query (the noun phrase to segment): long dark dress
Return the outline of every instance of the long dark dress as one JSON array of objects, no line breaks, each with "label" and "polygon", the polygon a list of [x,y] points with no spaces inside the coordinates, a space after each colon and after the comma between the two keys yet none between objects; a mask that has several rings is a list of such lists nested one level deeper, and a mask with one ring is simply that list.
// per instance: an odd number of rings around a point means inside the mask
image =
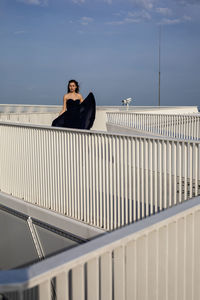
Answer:
[{"label": "long dark dress", "polygon": [[81,104],[79,99],[74,100],[72,99],[68,99],[67,104],[67,110],[62,114],[52,121],[52,126],[59,127],[73,128],[82,129],[89,129],[92,127],[95,117],[96,110],[96,106],[95,99],[93,93],[89,93],[89,94]]}]

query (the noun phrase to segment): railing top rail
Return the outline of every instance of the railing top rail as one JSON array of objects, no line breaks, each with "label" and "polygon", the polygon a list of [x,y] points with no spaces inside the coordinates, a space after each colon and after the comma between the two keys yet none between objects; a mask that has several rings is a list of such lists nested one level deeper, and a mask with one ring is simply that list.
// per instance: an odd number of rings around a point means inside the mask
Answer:
[{"label": "railing top rail", "polygon": [[34,111],[30,112],[32,111],[28,111],[12,112],[1,112],[0,110],[0,116],[1,114],[4,115],[30,115],[35,114],[39,115],[50,114],[54,115],[52,114],[58,114],[58,112],[56,111]]},{"label": "railing top rail", "polygon": [[[132,106],[130,105],[129,107],[118,105],[109,105],[111,106],[105,105],[97,105],[96,108],[98,110],[103,110],[101,111],[110,110],[128,111],[132,111],[143,110],[141,111],[154,110],[158,111],[161,110],[175,109],[182,110],[188,110],[188,109],[193,111],[198,112],[198,107],[196,106],[164,106],[160,107],[156,106]],[[22,110],[27,111],[34,110],[32,111],[47,110],[53,110],[58,109],[62,106],[61,102],[60,104],[49,105],[45,105],[33,104],[35,105],[29,104],[0,104],[0,112],[4,112],[6,110],[10,111],[9,110],[13,108],[15,109],[13,110]]]},{"label": "railing top rail", "polygon": [[122,228],[110,233],[107,233],[102,236],[87,243],[44,260],[26,268],[21,269],[0,271],[0,291],[2,292],[7,291],[22,290],[29,287],[29,288],[34,286],[49,278],[56,276],[67,268],[69,269],[73,267],[78,263],[80,264],[93,258],[99,256],[107,251],[112,251],[113,248],[123,244],[132,238],[134,234],[138,233],[147,229],[147,227],[149,232],[157,223],[163,224],[167,224],[169,218],[173,217],[177,220],[178,218],[183,217],[199,209],[200,205],[200,195],[183,203],[163,211],[157,214]]},{"label": "railing top rail", "polygon": [[127,138],[127,137],[140,139],[153,140],[159,140],[177,142],[183,142],[187,143],[188,142],[194,144],[200,144],[200,140],[180,139],[169,137],[148,136],[144,134],[141,133],[141,135],[124,133],[120,133],[108,132],[96,130],[92,130],[76,129],[70,128],[52,127],[51,125],[47,126],[43,126],[41,125],[17,123],[13,122],[0,121],[0,126],[2,125],[10,127],[18,127],[35,129],[48,130],[53,130],[63,132],[65,132],[84,133],[88,135],[102,135],[110,137],[113,136],[118,137],[122,137]]},{"label": "railing top rail", "polygon": [[159,113],[161,114],[148,112],[147,113],[141,112],[125,111],[127,112],[108,112],[105,114],[112,114],[110,115],[114,114],[113,115],[119,114],[117,115],[121,114],[126,115],[124,114],[137,115],[143,115],[147,116],[145,115],[156,116],[164,116],[162,117],[169,116],[187,116],[192,117],[197,116],[195,117],[200,117],[200,113],[193,112],[185,113],[178,112],[173,114],[168,114],[164,113],[166,114]]},{"label": "railing top rail", "polygon": [[[114,111],[109,111],[105,113],[108,114],[121,114],[126,115],[124,114],[137,115],[141,115],[162,116],[193,116],[191,117],[195,116],[200,117],[200,113],[193,112],[185,113],[179,113],[179,112],[172,114],[166,114],[159,113],[161,114],[148,112],[146,113],[142,112],[124,111],[120,111],[112,112]],[[15,115],[26,114],[30,114],[30,115],[34,113],[35,114],[54,114],[58,112],[54,111],[29,111],[11,112],[1,112],[0,110],[0,114],[10,114]]]}]

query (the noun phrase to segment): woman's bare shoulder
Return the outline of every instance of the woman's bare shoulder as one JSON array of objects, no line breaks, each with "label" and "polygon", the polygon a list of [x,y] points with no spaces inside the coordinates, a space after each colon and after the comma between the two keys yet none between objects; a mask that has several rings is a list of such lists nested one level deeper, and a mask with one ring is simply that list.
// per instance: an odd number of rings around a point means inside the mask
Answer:
[{"label": "woman's bare shoulder", "polygon": [[68,98],[69,100],[69,93],[65,93],[67,94],[64,94],[63,99],[67,100]]},{"label": "woman's bare shoulder", "polygon": [[79,93],[77,93],[78,97],[78,99],[82,100],[83,102],[83,98],[81,94]]}]

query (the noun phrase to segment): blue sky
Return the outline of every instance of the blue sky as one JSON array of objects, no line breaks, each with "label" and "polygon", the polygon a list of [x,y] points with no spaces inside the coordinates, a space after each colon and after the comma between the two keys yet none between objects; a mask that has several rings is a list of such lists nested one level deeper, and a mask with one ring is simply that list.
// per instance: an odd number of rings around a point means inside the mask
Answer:
[{"label": "blue sky", "polygon": [[79,81],[82,95],[86,97],[89,92],[93,91],[98,105],[121,105],[121,100],[128,97],[135,98],[135,105],[157,105],[158,101],[158,32],[161,27],[161,105],[200,105],[200,0],[171,0],[167,1],[149,0],[0,0],[0,103],[62,104],[62,98],[66,90],[68,80],[75,79]]}]

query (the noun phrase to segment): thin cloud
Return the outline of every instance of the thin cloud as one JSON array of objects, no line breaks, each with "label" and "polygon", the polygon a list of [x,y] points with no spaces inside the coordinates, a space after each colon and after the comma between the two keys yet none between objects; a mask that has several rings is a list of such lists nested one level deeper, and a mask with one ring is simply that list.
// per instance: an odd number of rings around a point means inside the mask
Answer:
[{"label": "thin cloud", "polygon": [[189,16],[184,15],[183,17],[179,18],[169,19],[171,18],[163,18],[159,24],[166,25],[171,25],[183,23],[189,21],[190,21],[193,19]]},{"label": "thin cloud", "polygon": [[184,15],[183,18],[183,20],[188,21],[192,21],[192,17],[190,16]]},{"label": "thin cloud", "polygon": [[142,10],[134,11],[136,12],[131,12],[129,11],[123,19],[119,20],[106,22],[106,24],[111,25],[121,25],[129,23],[139,23],[144,21],[148,21],[151,20],[151,14],[143,9]]},{"label": "thin cloud", "polygon": [[26,33],[26,31],[22,30],[18,30],[20,31],[15,31],[14,34],[16,35],[20,35]]},{"label": "thin cloud", "polygon": [[170,25],[177,24],[181,23],[181,19],[177,18],[175,19],[163,18],[159,24],[166,25]]},{"label": "thin cloud", "polygon": [[143,20],[140,19],[128,18],[129,17],[125,18],[124,19],[119,21],[115,21],[105,22],[105,24],[110,25],[121,25],[129,23],[139,23]]},{"label": "thin cloud", "polygon": [[125,23],[124,21],[108,21],[110,22],[105,22],[106,25],[121,25]]},{"label": "thin cloud", "polygon": [[154,6],[154,2],[156,1],[152,0],[131,0],[129,1],[136,5],[144,8],[148,10],[151,10]]},{"label": "thin cloud", "polygon": [[128,12],[128,16],[133,18],[137,18],[150,20],[151,18],[151,16],[149,12],[144,10],[140,10],[142,11],[130,12]]},{"label": "thin cloud", "polygon": [[183,5],[200,5],[200,1],[198,0],[176,0],[178,4],[179,3]]},{"label": "thin cloud", "polygon": [[73,0],[71,1],[75,4],[81,4],[85,3],[85,0]]},{"label": "thin cloud", "polygon": [[114,16],[121,16],[121,13],[119,12],[111,14]]},{"label": "thin cloud", "polygon": [[90,17],[85,17],[85,16],[81,18],[80,23],[83,25],[87,25],[92,22],[94,21],[94,19]]},{"label": "thin cloud", "polygon": [[16,1],[21,2],[28,5],[37,5],[44,6],[48,5],[48,0],[18,0]]},{"label": "thin cloud", "polygon": [[141,19],[127,18],[125,18],[124,21],[124,23],[137,23],[141,22]]},{"label": "thin cloud", "polygon": [[156,12],[162,15],[171,15],[172,13],[171,9],[167,7],[158,7],[154,10],[156,10]]}]

